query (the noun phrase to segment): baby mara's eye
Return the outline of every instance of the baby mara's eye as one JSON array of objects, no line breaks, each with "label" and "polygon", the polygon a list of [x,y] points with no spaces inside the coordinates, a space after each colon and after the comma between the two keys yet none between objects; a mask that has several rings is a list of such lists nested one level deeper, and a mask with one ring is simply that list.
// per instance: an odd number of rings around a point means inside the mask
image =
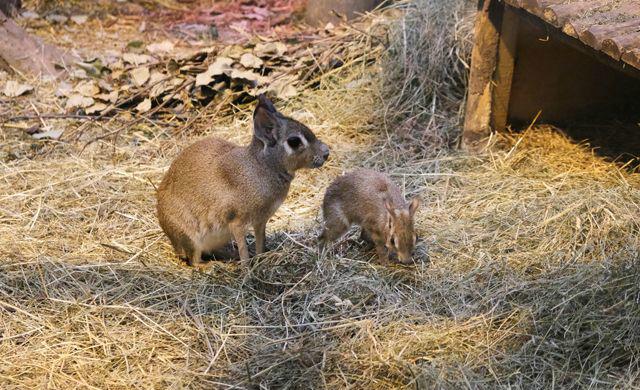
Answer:
[{"label": "baby mara's eye", "polygon": [[302,142],[300,138],[296,136],[292,136],[287,139],[287,143],[292,149],[296,149],[300,147],[302,144]]}]

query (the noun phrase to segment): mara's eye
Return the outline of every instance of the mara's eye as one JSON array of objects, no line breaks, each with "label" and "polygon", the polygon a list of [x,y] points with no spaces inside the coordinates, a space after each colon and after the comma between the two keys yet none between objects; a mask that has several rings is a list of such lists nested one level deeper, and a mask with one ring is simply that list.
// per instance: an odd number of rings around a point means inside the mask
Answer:
[{"label": "mara's eye", "polygon": [[391,237],[390,242],[390,243],[392,247],[396,247],[396,242],[395,237]]},{"label": "mara's eye", "polygon": [[287,144],[293,149],[297,149],[302,143],[301,139],[299,137],[295,136],[291,137],[290,136],[287,140]]}]

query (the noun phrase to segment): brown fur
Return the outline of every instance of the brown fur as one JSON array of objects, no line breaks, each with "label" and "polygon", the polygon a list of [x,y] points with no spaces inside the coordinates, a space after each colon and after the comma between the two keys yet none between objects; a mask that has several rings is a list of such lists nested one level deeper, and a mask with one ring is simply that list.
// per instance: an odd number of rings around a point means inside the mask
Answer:
[{"label": "brown fur", "polygon": [[323,211],[325,223],[325,227],[320,237],[321,247],[336,240],[346,233],[351,225],[359,225],[362,230],[362,237],[374,245],[380,261],[386,263],[391,253],[397,254],[399,260],[403,263],[411,263],[416,240],[413,217],[419,205],[419,199],[414,197],[408,205],[399,189],[386,174],[366,169],[358,169],[339,177],[330,185],[326,191],[323,203]]},{"label": "brown fur", "polygon": [[244,263],[248,262],[249,254],[245,238],[249,227],[254,228],[256,240],[256,253],[264,253],[265,229],[267,222],[287,196],[291,181],[299,168],[319,168],[328,157],[329,149],[304,125],[279,113],[268,99],[261,95],[254,113],[254,136],[251,144],[242,147],[218,138],[207,138],[194,143],[179,154],[172,164],[158,188],[157,212],[160,225],[170,240],[177,254],[188,259],[191,265],[200,264],[203,252],[215,252],[223,247],[233,238],[237,241],[240,257]]}]

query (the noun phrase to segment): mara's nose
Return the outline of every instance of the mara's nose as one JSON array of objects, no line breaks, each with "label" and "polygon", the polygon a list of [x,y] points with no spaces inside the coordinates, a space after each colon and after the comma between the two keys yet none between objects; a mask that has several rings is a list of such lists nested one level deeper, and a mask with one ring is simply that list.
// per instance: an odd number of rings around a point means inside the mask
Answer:
[{"label": "mara's nose", "polygon": [[323,145],[322,154],[322,156],[325,161],[329,158],[330,152],[329,148],[325,145]]}]

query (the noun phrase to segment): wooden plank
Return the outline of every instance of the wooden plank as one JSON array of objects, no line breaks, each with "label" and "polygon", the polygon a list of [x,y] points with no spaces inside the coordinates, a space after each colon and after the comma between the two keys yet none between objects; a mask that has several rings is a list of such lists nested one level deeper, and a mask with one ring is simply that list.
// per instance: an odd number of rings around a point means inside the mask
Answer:
[{"label": "wooden plank", "polygon": [[579,34],[579,38],[586,44],[598,50],[599,50],[602,44],[603,40],[612,35],[623,35],[627,33],[637,33],[640,29],[640,18],[636,18],[625,22],[604,24],[591,27]]},{"label": "wooden plank", "polygon": [[543,10],[551,6],[564,4],[569,3],[569,0],[521,0],[521,8],[522,8],[535,15],[543,18]]},{"label": "wooden plank", "polygon": [[622,54],[621,59],[626,63],[636,68],[636,69],[640,69],[640,49],[632,49],[627,51]]},{"label": "wooden plank", "polygon": [[503,13],[498,51],[498,60],[495,73],[491,112],[491,127],[493,131],[502,131],[506,128],[509,109],[509,105],[516,53],[519,22],[519,17],[512,7],[506,6]]},{"label": "wooden plank", "polygon": [[640,32],[634,32],[628,34],[612,37],[604,39],[601,45],[601,50],[616,60],[620,60],[624,52],[634,49],[640,49]]},{"label": "wooden plank", "polygon": [[497,63],[497,58],[499,38],[499,31],[502,21],[502,16],[505,5],[497,0],[479,0],[478,11],[475,26],[475,40],[472,52],[467,101],[462,138],[462,148],[469,150],[477,148],[481,140],[489,136],[491,131],[490,124],[490,117],[493,77]]},{"label": "wooden plank", "polygon": [[543,19],[549,23],[557,27],[560,27],[573,20],[580,19],[587,12],[595,10],[600,7],[609,4],[611,0],[594,0],[592,1],[582,1],[565,4],[555,5],[550,5],[543,10]]}]

